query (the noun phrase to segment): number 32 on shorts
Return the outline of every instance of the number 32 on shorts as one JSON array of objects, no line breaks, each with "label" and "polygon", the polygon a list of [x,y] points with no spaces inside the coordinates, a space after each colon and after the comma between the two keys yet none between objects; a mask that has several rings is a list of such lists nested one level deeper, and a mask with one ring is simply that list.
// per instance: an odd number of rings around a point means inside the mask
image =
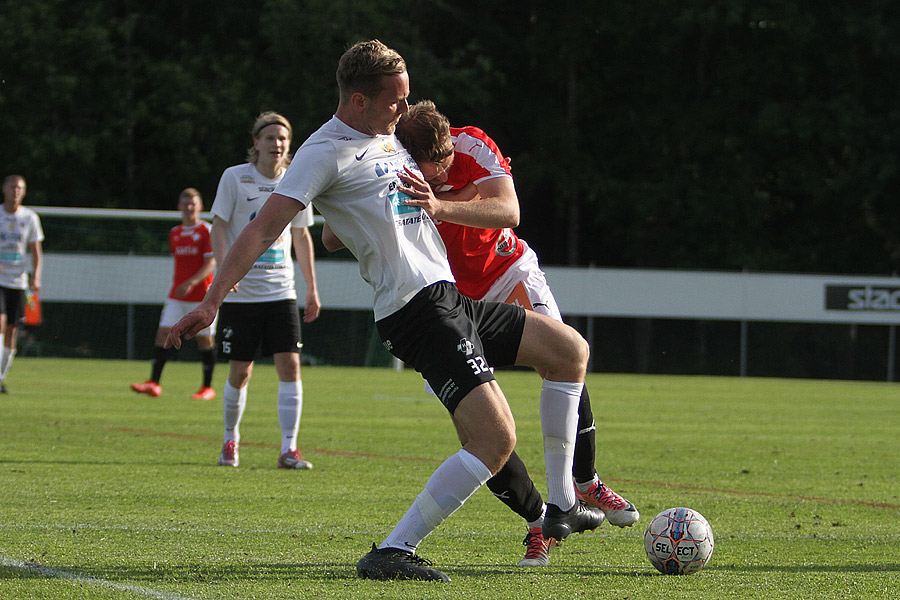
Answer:
[{"label": "number 32 on shorts", "polygon": [[473,358],[467,359],[467,363],[469,364],[472,369],[474,374],[478,375],[482,373],[490,371],[490,368],[487,364],[484,358],[480,356],[477,356]]}]

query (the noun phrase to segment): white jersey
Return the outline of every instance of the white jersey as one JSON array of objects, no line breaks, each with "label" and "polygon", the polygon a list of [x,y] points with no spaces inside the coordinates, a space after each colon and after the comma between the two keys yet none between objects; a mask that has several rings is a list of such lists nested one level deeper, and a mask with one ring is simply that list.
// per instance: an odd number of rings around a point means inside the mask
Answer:
[{"label": "white jersey", "polygon": [[44,236],[38,215],[31,209],[20,205],[12,215],[0,206],[0,286],[8,288],[24,290],[28,288],[28,268],[31,264],[27,257],[30,244],[44,241]]},{"label": "white jersey", "polygon": [[401,308],[421,289],[439,281],[454,281],[446,256],[446,251],[432,219],[420,208],[402,204],[408,196],[398,191],[399,180],[397,174],[405,165],[417,171],[416,164],[394,135],[369,136],[355,130],[334,117],[308,138],[297,151],[275,192],[297,200],[306,207],[313,202],[335,233],[357,259],[363,279],[373,287],[375,320],[380,320]]},{"label": "white jersey", "polygon": [[[265,251],[239,283],[237,292],[229,292],[224,302],[263,302],[297,298],[294,279],[294,268],[291,256],[292,238],[290,228],[310,227],[314,223],[312,211],[308,210],[298,214],[269,249]],[[229,249],[250,221],[254,219],[282,177],[271,179],[260,174],[251,163],[226,168],[220,180],[215,200],[211,209],[212,214],[227,222],[226,237]]]}]

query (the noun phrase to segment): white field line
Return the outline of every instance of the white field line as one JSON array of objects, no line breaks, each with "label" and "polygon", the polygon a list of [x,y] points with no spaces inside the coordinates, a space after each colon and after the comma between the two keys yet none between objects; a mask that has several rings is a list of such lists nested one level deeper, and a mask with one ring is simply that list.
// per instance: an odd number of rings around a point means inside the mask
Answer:
[{"label": "white field line", "polygon": [[132,593],[161,600],[195,600],[190,598],[176,594],[167,593],[132,585],[119,584],[87,575],[83,575],[38,564],[11,559],[0,556],[0,566],[37,574],[47,578],[51,578],[71,580],[80,584],[85,584]]}]

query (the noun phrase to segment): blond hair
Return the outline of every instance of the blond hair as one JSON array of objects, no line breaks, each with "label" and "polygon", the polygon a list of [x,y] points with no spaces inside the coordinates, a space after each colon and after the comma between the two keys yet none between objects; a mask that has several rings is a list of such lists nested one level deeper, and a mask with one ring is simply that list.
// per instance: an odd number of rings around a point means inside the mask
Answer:
[{"label": "blond hair", "polygon": [[368,41],[356,43],[345,52],[339,60],[336,76],[341,98],[344,100],[349,99],[352,94],[358,92],[369,98],[375,98],[381,92],[382,86],[381,78],[386,75],[398,75],[406,72],[406,63],[399,53],[376,39]]}]

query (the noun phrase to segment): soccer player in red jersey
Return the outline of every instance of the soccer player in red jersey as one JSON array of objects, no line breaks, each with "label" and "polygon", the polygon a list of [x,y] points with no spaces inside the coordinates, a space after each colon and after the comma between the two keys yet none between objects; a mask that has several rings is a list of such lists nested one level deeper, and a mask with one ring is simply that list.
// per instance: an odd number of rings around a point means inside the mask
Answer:
[{"label": "soccer player in red jersey", "polygon": [[[433,102],[424,100],[411,107],[398,123],[396,135],[416,161],[424,179],[434,191],[433,198],[422,199],[419,204],[433,217],[447,249],[448,259],[460,293],[474,299],[512,303],[562,322],[561,314],[534,251],[511,229],[519,223],[519,204],[511,173],[510,162],[486,133],[477,127],[451,127],[447,118],[437,110]],[[595,427],[587,387],[581,396],[573,469],[577,498],[603,511],[611,524],[623,527],[633,525],[640,516],[634,505],[614,492],[598,478],[595,468]],[[523,566],[545,566],[548,562],[548,544],[541,534],[545,506],[519,457],[514,452],[504,468],[488,482],[488,488],[528,522],[525,557],[519,564]],[[461,225],[456,220],[479,225]]]},{"label": "soccer player in red jersey", "polygon": [[[161,313],[159,327],[156,333],[150,379],[142,383],[131,383],[131,390],[157,398],[162,392],[160,380],[163,369],[174,350],[163,346],[172,325],[198,305],[203,299],[212,280],[215,264],[210,235],[210,225],[198,217],[203,208],[201,194],[195,188],[186,188],[179,196],[178,207],[182,215],[182,223],[172,228],[169,233],[170,251],[174,258],[173,282]],[[212,377],[216,359],[214,344],[215,322],[197,335],[196,340],[201,354],[202,368],[202,386],[191,398],[207,400],[215,398],[216,393],[212,386]]]}]

